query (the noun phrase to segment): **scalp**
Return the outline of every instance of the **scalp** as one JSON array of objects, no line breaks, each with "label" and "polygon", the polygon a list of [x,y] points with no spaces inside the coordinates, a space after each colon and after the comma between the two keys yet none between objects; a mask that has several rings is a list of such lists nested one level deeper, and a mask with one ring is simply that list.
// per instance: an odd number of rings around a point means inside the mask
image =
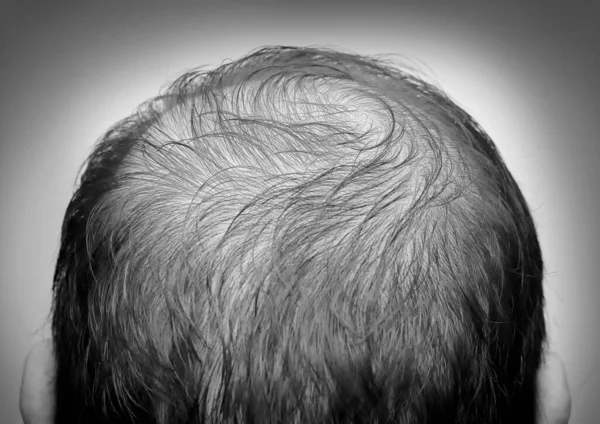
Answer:
[{"label": "scalp", "polygon": [[[508,386],[497,386],[504,374],[489,370],[492,363],[523,364],[524,348],[512,353],[495,343],[511,343],[506,335],[519,329],[538,347],[544,331],[524,323],[510,323],[517,291],[528,296],[531,287],[517,287],[506,273],[507,266],[523,267],[529,258],[520,249],[516,263],[512,255],[527,242],[515,238],[521,229],[513,216],[526,206],[512,207],[501,193],[509,177],[491,142],[441,92],[394,67],[372,60],[319,49],[266,49],[212,71],[190,72],[106,136],[88,165],[79,194],[96,193],[79,202],[81,226],[65,233],[85,232],[85,250],[91,273],[86,286],[73,282],[83,294],[76,299],[59,298],[59,307],[81,315],[86,323],[77,336],[85,352],[83,367],[97,361],[89,397],[101,399],[105,410],[113,399],[124,411],[151,410],[159,423],[193,416],[217,422],[237,419],[296,422],[336,422],[359,417],[412,420],[440,417],[460,419],[477,395],[481,402],[468,413],[484,422],[492,414],[486,405],[501,404]],[[524,316],[540,312],[541,296],[536,296]],[[540,283],[541,259],[526,270]],[[432,408],[438,398],[446,402]]]}]

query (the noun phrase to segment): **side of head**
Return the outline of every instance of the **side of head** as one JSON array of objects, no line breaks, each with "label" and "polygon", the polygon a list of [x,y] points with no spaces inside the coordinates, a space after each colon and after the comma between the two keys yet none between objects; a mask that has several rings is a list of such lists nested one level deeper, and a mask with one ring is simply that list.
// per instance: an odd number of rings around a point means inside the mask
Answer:
[{"label": "side of head", "polygon": [[535,228],[525,200],[490,139],[467,114],[434,87],[390,65],[373,59],[321,49],[281,47],[264,49],[212,71],[187,73],[167,91],[107,133],[93,152],[66,213],[54,285],[53,331],[58,366],[56,422],[259,423],[265,422],[316,423],[535,422],[535,374],[539,367],[545,335],[542,282],[543,264]]}]

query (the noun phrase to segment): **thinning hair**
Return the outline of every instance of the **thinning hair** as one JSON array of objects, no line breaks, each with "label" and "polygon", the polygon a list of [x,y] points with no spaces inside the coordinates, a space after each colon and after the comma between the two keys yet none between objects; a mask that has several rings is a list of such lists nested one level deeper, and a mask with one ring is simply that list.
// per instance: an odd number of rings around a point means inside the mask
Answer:
[{"label": "thinning hair", "polygon": [[525,200],[491,140],[472,118],[437,88],[402,67],[385,60],[317,48],[267,47],[212,70],[196,70],[186,73],[161,94],[107,132],[93,150],[65,216],[54,282],[53,329],[58,365],[56,423],[466,423],[535,422],[536,380],[545,336],[542,283],[543,263],[535,227]]}]

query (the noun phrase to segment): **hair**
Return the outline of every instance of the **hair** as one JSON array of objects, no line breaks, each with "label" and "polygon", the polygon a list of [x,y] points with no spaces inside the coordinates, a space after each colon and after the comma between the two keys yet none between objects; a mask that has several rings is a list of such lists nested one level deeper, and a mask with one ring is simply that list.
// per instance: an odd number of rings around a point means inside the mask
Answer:
[{"label": "hair", "polygon": [[545,340],[542,257],[534,223],[523,195],[492,142],[472,118],[432,84],[388,60],[317,48],[267,47],[211,70],[192,70],[105,134],[91,153],[65,216],[55,274],[52,324],[57,363],[56,423],[534,423],[536,406],[536,379]]}]

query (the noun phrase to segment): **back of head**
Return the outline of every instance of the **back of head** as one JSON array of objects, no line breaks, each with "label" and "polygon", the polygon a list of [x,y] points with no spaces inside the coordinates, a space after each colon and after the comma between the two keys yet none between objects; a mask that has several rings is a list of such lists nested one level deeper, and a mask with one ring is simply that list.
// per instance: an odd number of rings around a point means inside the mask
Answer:
[{"label": "back of head", "polygon": [[535,228],[524,198],[491,141],[473,120],[437,89],[393,65],[375,59],[321,49],[281,47],[266,48],[211,71],[192,71],[105,135],[91,155],[79,187],[67,209],[55,277],[53,327],[58,365],[56,422],[247,423],[467,423],[534,422],[535,380],[545,336],[542,287],[543,265]]}]

